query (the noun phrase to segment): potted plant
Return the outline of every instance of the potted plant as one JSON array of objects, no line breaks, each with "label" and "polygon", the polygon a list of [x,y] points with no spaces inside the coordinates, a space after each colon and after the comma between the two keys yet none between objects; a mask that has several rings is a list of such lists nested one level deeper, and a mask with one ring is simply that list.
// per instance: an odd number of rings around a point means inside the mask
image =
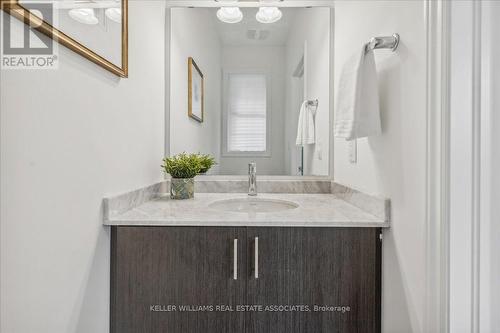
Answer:
[{"label": "potted plant", "polygon": [[198,155],[201,166],[200,174],[205,174],[216,164],[215,159],[214,157],[208,154],[200,154]]},{"label": "potted plant", "polygon": [[171,157],[167,157],[163,159],[164,164],[162,166],[165,172],[171,175],[171,191],[170,189],[171,199],[189,199],[194,197],[194,178],[202,169],[199,156],[198,154],[193,154],[181,153]]}]

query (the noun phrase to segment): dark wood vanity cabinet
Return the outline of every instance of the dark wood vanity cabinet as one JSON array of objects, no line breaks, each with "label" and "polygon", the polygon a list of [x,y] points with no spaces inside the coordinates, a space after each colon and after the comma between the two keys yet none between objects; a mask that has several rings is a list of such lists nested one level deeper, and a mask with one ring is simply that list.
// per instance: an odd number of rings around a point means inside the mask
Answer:
[{"label": "dark wood vanity cabinet", "polygon": [[[233,261],[234,239],[245,240],[245,228],[159,227],[113,227],[111,245],[111,332],[122,333],[217,332],[244,332],[245,313],[210,311],[197,311],[199,306],[222,305],[236,305],[245,299],[244,267],[239,265],[238,280],[233,280]],[[237,263],[244,263],[245,252],[240,249],[237,253]]]},{"label": "dark wood vanity cabinet", "polygon": [[381,251],[380,228],[317,228],[273,227],[128,227],[112,227],[111,266],[111,333],[121,333],[250,332],[260,333],[321,332],[358,333],[380,332]]}]

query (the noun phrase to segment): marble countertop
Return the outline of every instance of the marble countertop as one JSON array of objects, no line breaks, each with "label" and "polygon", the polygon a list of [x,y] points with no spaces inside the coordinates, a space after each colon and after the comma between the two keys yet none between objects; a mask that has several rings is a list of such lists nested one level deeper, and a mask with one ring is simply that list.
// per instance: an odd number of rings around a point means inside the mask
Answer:
[{"label": "marble countertop", "polygon": [[[196,193],[194,199],[186,200],[171,200],[167,194],[160,194],[143,200],[137,200],[137,195],[133,199],[139,203],[129,209],[116,209],[121,205],[115,203],[114,211],[110,203],[105,201],[105,215],[104,224],[111,226],[236,226],[323,227],[389,227],[389,219],[361,208],[355,202],[351,203],[345,198],[356,198],[355,192],[343,190],[339,194],[331,193],[259,193],[258,198],[290,201],[299,206],[294,209],[268,213],[251,213],[222,211],[208,206],[213,202],[227,199],[248,198],[247,193]],[[382,200],[380,204],[388,206]],[[158,191],[155,187],[151,192]],[[140,197],[144,199],[144,193]],[[378,201],[372,201],[379,205]],[[383,210],[385,206],[378,210]],[[130,197],[126,200],[131,201]]]}]

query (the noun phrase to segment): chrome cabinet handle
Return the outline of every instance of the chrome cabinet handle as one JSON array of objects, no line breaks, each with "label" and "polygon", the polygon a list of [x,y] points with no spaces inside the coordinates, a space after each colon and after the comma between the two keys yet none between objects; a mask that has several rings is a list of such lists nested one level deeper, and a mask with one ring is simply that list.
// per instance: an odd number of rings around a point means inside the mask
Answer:
[{"label": "chrome cabinet handle", "polygon": [[259,258],[258,237],[255,237],[254,240],[254,275],[255,279],[258,279],[259,277]]},{"label": "chrome cabinet handle", "polygon": [[238,239],[234,239],[233,244],[233,279],[236,280],[237,280],[238,276],[236,275],[238,275],[237,270],[238,272]]}]

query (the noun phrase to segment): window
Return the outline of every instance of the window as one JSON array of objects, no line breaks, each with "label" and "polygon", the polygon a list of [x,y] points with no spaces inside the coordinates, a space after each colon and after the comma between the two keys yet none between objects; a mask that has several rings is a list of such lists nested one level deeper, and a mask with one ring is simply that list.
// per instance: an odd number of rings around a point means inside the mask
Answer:
[{"label": "window", "polygon": [[229,154],[261,155],[268,153],[268,136],[267,125],[268,121],[267,94],[267,77],[265,74],[247,73],[226,73],[225,80],[226,91],[225,98],[226,110],[224,134],[226,145],[225,152]]}]

